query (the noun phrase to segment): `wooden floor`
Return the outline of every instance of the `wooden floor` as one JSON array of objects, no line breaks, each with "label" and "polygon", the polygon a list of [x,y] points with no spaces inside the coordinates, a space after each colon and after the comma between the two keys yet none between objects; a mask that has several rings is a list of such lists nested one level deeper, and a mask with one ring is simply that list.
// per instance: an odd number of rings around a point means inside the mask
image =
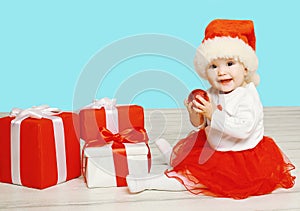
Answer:
[{"label": "wooden floor", "polygon": [[[194,195],[186,191],[180,192],[152,191],[147,191],[137,194],[130,194],[126,187],[112,188],[100,188],[88,189],[84,183],[82,178],[75,179],[65,183],[43,190],[36,190],[14,185],[0,183],[0,210],[70,210],[74,211],[79,210],[120,210],[124,211],[129,210],[196,210],[255,210],[259,211],[264,210],[292,210],[290,211],[300,210],[300,185],[299,181],[300,175],[299,171],[300,165],[300,107],[268,107],[264,109],[265,111],[265,134],[274,138],[285,153],[296,166],[296,170],[292,173],[297,176],[296,185],[290,190],[280,189],[271,194],[257,197],[252,197],[242,200],[237,200]],[[150,109],[145,112],[146,128],[149,134],[151,140],[160,137],[165,138],[173,144],[179,139],[185,136],[189,131],[193,129],[188,122],[187,114],[184,109]],[[152,171],[157,172],[162,171],[165,167],[162,163],[162,158],[152,142],[149,143],[153,154],[153,164]]]}]

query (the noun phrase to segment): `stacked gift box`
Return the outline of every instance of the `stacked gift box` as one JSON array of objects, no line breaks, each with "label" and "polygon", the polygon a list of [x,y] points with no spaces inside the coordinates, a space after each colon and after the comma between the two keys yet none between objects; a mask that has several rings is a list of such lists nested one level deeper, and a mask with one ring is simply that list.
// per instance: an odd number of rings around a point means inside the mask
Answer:
[{"label": "stacked gift box", "polygon": [[95,187],[126,186],[126,177],[129,173],[135,175],[143,176],[150,171],[151,163],[151,155],[148,143],[148,137],[144,125],[144,111],[142,107],[137,105],[116,105],[115,100],[111,100],[107,98],[95,101],[81,109],[78,113],[70,112],[64,112],[48,106],[38,106],[23,110],[21,109],[12,109],[10,115],[0,118],[0,182],[15,184],[33,188],[42,189],[79,177],[82,173],[88,187]]},{"label": "stacked gift box", "polygon": [[146,175],[150,171],[151,163],[151,157],[147,134],[144,128],[144,111],[142,107],[137,105],[116,105],[116,101],[105,98],[96,101],[82,109],[79,114],[80,118],[81,133],[83,153],[83,174],[88,187],[99,187],[126,186],[126,177],[128,174],[140,176]]}]

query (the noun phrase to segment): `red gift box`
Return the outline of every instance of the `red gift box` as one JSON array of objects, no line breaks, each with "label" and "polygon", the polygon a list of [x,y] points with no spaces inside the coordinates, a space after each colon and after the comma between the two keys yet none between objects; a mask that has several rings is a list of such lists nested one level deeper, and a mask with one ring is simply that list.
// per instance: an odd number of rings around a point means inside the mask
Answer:
[{"label": "red gift box", "polygon": [[[104,103],[99,106],[91,106],[83,109],[79,112],[80,120],[80,128],[81,138],[86,141],[89,141],[97,139],[99,135],[99,129],[104,127],[108,129],[113,133],[117,133],[126,129],[139,128],[144,128],[144,110],[142,106],[136,105],[116,105],[115,107],[115,102],[108,101],[110,100],[105,98],[106,102],[108,100],[107,104]],[[109,104],[109,106],[106,105]]]},{"label": "red gift box", "polygon": [[[18,117],[7,116],[0,119],[0,178],[0,182],[11,183],[39,189],[43,189],[74,178],[79,177],[81,173],[79,133],[79,116],[71,112],[54,113],[51,118],[43,116],[32,118],[30,114],[25,118],[21,119],[19,125],[15,124]],[[16,130],[16,126],[20,128]]]},{"label": "red gift box", "polygon": [[[144,142],[144,147],[139,146],[143,151],[146,147],[147,151],[146,155],[143,155],[143,159],[146,158],[146,165],[142,166],[150,171],[151,165],[151,153],[148,144],[148,137],[145,129],[144,128],[144,108],[138,105],[116,105],[115,99],[101,98],[103,99],[96,100],[82,109],[79,113],[80,119],[81,137],[85,142],[84,150],[86,146],[91,147],[101,147],[107,148],[108,145],[112,143],[112,146],[111,146],[114,164],[114,168],[116,179],[116,183],[118,187],[122,186],[126,186],[126,177],[129,171],[127,154],[125,147],[126,143],[137,143]],[[106,184],[111,186],[111,183]]]}]

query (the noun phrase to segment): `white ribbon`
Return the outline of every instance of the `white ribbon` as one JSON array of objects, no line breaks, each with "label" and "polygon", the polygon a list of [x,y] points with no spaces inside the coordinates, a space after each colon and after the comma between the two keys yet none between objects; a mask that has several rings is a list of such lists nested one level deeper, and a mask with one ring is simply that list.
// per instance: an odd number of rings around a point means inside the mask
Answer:
[{"label": "white ribbon", "polygon": [[66,181],[67,176],[66,159],[65,145],[64,128],[62,118],[52,115],[57,114],[61,111],[56,108],[51,108],[47,105],[43,105],[39,106],[35,106],[24,110],[17,108],[11,109],[10,116],[17,117],[11,121],[11,165],[12,183],[22,185],[21,181],[20,170],[20,134],[21,122],[28,117],[40,119],[42,118],[51,119],[53,124],[56,153],[57,166],[58,176],[57,184]]},{"label": "white ribbon", "polygon": [[103,107],[105,109],[106,121],[106,128],[112,132],[114,134],[118,133],[119,132],[118,115],[118,111],[116,107],[116,99],[103,98],[98,100],[96,99],[90,104],[84,107],[83,109],[99,109]]}]

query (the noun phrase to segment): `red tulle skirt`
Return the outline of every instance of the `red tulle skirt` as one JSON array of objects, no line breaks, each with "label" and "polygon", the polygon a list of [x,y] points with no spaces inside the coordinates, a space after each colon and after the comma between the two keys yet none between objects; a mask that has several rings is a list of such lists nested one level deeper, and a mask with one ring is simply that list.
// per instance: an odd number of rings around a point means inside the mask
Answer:
[{"label": "red tulle skirt", "polygon": [[290,171],[296,168],[281,151],[272,138],[264,137],[255,148],[241,151],[216,151],[210,147],[206,140],[206,135],[203,129],[191,134],[177,143],[174,147],[171,157],[171,163],[172,169],[165,172],[168,177],[176,178],[191,192],[195,194],[202,194],[221,197],[228,197],[238,199],[242,199],[251,196],[267,194],[278,188],[291,188],[294,184],[295,176],[291,175]]}]

